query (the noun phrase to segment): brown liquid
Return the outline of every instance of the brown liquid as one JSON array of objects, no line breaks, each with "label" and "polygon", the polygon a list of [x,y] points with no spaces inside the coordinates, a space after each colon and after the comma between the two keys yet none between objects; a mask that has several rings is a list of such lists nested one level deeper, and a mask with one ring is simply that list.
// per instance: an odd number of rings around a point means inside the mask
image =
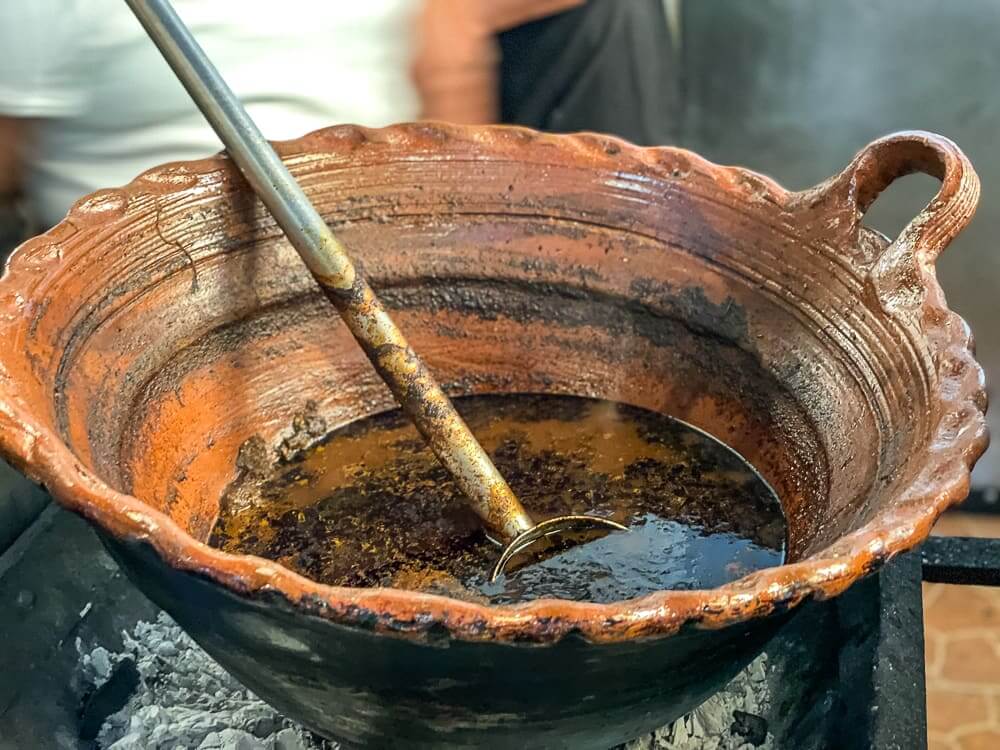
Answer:
[{"label": "brown liquid", "polygon": [[632,529],[548,553],[544,560],[533,559],[490,585],[485,578],[500,550],[487,537],[458,489],[399,410],[383,413],[336,430],[303,454],[277,465],[264,481],[243,477],[228,491],[210,543],[230,552],[253,554],[275,560],[317,581],[344,586],[390,586],[430,591],[473,600],[506,603],[546,597],[608,602],[661,590],[715,587],[759,568],[781,564],[785,546],[785,524],[776,495],[748,463],[720,442],[676,420],[642,409],[579,397],[520,395],[459,397],[454,403],[535,520],[567,513],[593,513],[616,519]]}]

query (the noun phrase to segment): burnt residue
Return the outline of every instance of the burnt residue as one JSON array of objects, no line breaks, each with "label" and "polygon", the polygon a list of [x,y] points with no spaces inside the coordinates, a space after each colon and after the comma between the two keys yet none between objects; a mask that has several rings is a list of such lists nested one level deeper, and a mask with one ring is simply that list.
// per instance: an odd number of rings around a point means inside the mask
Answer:
[{"label": "burnt residue", "polygon": [[738,345],[742,348],[753,351],[753,342],[749,333],[749,327],[745,309],[730,296],[720,303],[712,303],[701,287],[684,287],[678,290],[672,286],[652,279],[639,277],[633,280],[629,287],[630,298],[634,300],[633,304],[640,304],[661,311],[663,315],[685,321],[692,331],[703,335],[712,336]]},{"label": "burnt residue", "polygon": [[[307,293],[280,300],[266,306],[259,306],[215,328],[205,331],[203,335],[177,351],[171,358],[160,366],[149,380],[140,387],[145,397],[154,398],[166,391],[172,391],[176,383],[182,381],[190,372],[208,366],[222,354],[237,352],[246,347],[248,343],[265,338],[280,338],[280,334],[291,330],[305,322],[318,319],[336,322],[336,313],[322,302],[322,294],[318,289],[312,294]],[[295,349],[295,341],[289,340],[285,345],[288,351]],[[275,355],[284,354],[285,350],[276,350]]]},{"label": "burnt residue", "polygon": [[740,457],[711,438],[665,416],[619,404],[576,397],[514,394],[458,398],[456,406],[532,514],[539,519],[590,512],[631,526],[632,532],[594,538],[585,534],[550,548],[545,559],[520,560],[528,566],[492,584],[485,575],[499,553],[453,480],[431,454],[401,411],[395,410],[342,427],[291,463],[282,461],[262,480],[255,462],[228,491],[211,543],[224,549],[270,558],[319,582],[351,586],[393,586],[477,601],[510,602],[544,596],[612,602],[662,589],[710,588],[761,567],[780,563],[785,545],[785,527],[774,491]]},{"label": "burnt residue", "polygon": [[[379,293],[392,309],[458,313],[482,319],[527,325],[540,323],[550,325],[553,339],[567,330],[590,328],[610,336],[618,346],[596,348],[588,337],[564,339],[564,355],[584,364],[598,357],[620,363],[623,371],[637,365],[635,341],[645,341],[668,352],[675,369],[669,376],[680,392],[690,388],[688,399],[713,398],[720,404],[733,404],[734,418],[749,419],[754,432],[771,438],[783,434],[782,446],[761,454],[761,466],[783,497],[800,498],[789,507],[792,531],[790,555],[797,558],[815,535],[819,518],[812,504],[826,497],[830,470],[817,439],[818,431],[790,393],[768,370],[756,352],[755,339],[749,332],[745,309],[730,298],[714,304],[698,286],[679,289],[638,278],[629,297],[575,285],[511,279],[444,278],[424,279],[420,285],[394,285]],[[458,379],[460,392],[471,391],[476,383]],[[448,336],[460,340],[460,330]]]},{"label": "burnt residue", "polygon": [[261,480],[267,477],[273,467],[275,458],[264,439],[259,435],[253,435],[241,445],[236,457],[236,468],[239,476],[254,480]]},{"label": "burnt residue", "polygon": [[[592,326],[605,329],[614,334],[636,334],[657,345],[670,345],[677,340],[671,329],[680,324],[690,332],[745,349],[752,353],[752,342],[747,331],[746,316],[731,298],[722,304],[711,303],[701,289],[687,288],[673,293],[668,287],[646,280],[633,281],[635,288],[630,296],[608,293],[574,284],[510,279],[443,278],[439,277],[416,286],[392,286],[381,291],[380,295],[392,308],[409,309],[446,310],[474,315],[485,320],[508,318],[518,322],[543,321],[569,327]],[[720,321],[726,322],[721,328],[713,324]]]},{"label": "burnt residue", "polygon": [[328,319],[333,325],[337,324],[336,313],[323,302],[322,293],[317,289],[311,294],[304,294],[257,308],[204,333],[175,352],[165,362],[154,364],[141,357],[132,361],[132,367],[122,377],[135,395],[128,407],[128,411],[119,424],[107,424],[103,418],[90,421],[108,432],[117,427],[118,432],[106,435],[104,443],[95,441],[97,445],[120,445],[120,453],[116,456],[121,485],[129,491],[133,482],[129,472],[136,461],[131,452],[143,444],[138,440],[144,419],[164,398],[175,397],[179,385],[192,373],[208,368],[222,356],[242,350],[249,342],[272,337],[276,342],[272,351],[273,356],[291,355],[297,348],[297,342],[291,337],[283,338],[279,335],[311,321]]},{"label": "burnt residue", "polygon": [[492,533],[499,539],[510,542],[535,525],[532,520],[462,420],[430,370],[409,344],[361,272],[356,272],[348,265],[345,273],[337,278],[316,274],[316,279],[347,325],[374,368],[430,447]]},{"label": "burnt residue", "polygon": [[[327,420],[320,414],[318,403],[314,400],[308,400],[302,410],[293,416],[291,432],[282,439],[278,449],[279,456],[286,462],[291,460],[314,443],[328,431]],[[244,454],[247,446],[245,442],[240,455]]]}]

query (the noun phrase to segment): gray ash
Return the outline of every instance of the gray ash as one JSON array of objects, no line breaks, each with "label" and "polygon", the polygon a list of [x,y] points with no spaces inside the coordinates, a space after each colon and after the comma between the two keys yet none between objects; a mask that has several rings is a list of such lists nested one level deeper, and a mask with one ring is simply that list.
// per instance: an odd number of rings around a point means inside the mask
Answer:
[{"label": "gray ash", "polygon": [[[83,681],[95,692],[123,671],[118,667],[131,661],[139,676],[137,687],[122,709],[107,718],[96,737],[98,750],[335,750],[338,744],[319,738],[281,715],[245,688],[195,644],[168,616],[162,613],[154,623],[139,622],[131,634],[125,633],[123,650],[115,654],[100,646],[88,651],[77,644]],[[684,718],[623,746],[618,750],[773,750],[773,739],[769,734],[760,746],[732,728],[737,721],[742,729],[750,722],[759,730],[761,722],[752,720],[768,713],[770,697],[765,675],[766,657],[762,655],[722,690]]]},{"label": "gray ash", "polygon": [[169,617],[162,613],[154,623],[139,622],[131,634],[124,634],[124,647],[121,653],[111,653],[101,646],[81,655],[80,664],[84,680],[96,691],[113,679],[118,665],[132,661],[139,674],[138,686],[123,708],[107,718],[97,735],[97,747],[103,750],[331,750],[339,746],[316,737],[295,723],[283,717],[241,685],[197,646]]}]

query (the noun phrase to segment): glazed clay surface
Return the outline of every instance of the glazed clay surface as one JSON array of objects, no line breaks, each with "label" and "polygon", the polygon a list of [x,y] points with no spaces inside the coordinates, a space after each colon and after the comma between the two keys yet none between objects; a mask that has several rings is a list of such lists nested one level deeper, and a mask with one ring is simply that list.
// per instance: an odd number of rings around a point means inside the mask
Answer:
[{"label": "glazed clay surface", "polygon": [[[255,434],[273,448],[289,437],[294,417],[312,400],[329,429],[391,406],[391,398],[280,232],[225,158],[164,165],[119,188],[83,198],[64,222],[18,249],[0,283],[0,449],[65,504],[90,519],[129,574],[218,660],[274,706],[328,735],[356,744],[432,746],[606,747],[667,722],[709,695],[751,659],[790,610],[807,598],[835,596],[886,559],[921,542],[940,512],[966,495],[970,467],[986,446],[982,377],[965,323],[948,309],[934,276],[933,261],[972,216],[979,193],[975,173],[954,143],[929,133],[900,133],[867,146],[843,172],[808,192],[790,193],[756,173],[712,165],[682,149],[641,149],[601,135],[552,136],[515,128],[464,128],[422,123],[377,130],[338,126],[278,146],[283,158],[355,257],[411,342],[451,394],[524,391],[595,396],[669,413],[717,436],[746,456],[779,492],[790,523],[790,562],[709,591],[672,591],[609,605],[551,600],[498,608],[393,589],[347,589],[319,585],[264,559],[229,555],[205,545],[240,445]],[[917,170],[942,179],[938,196],[892,242],[863,226],[863,213],[892,180]]]}]

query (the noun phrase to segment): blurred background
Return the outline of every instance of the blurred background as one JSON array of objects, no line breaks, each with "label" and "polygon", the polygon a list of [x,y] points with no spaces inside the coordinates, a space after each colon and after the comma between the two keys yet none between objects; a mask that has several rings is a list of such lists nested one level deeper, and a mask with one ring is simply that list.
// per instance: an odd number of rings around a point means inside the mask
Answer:
[{"label": "blurred background", "polygon": [[[956,141],[974,163],[982,182],[982,197],[975,221],[938,261],[937,269],[951,306],[964,316],[976,334],[978,359],[986,368],[988,389],[1000,378],[1000,256],[996,239],[1000,225],[1000,149],[995,148],[1000,127],[1000,100],[994,88],[1000,68],[995,40],[1000,32],[1000,4],[986,0],[941,3],[930,0],[842,0],[836,3],[766,0],[744,3],[727,0],[677,0],[679,31],[677,102],[669,139],[717,162],[740,164],[768,174],[790,189],[806,188],[839,171],[866,142],[897,129],[923,129],[940,133]],[[919,174],[896,182],[877,200],[865,222],[893,238],[938,190],[936,180]],[[973,481],[995,503],[1000,482],[1000,445],[994,445],[977,466]],[[989,415],[993,433],[1000,435],[999,408]]]}]

